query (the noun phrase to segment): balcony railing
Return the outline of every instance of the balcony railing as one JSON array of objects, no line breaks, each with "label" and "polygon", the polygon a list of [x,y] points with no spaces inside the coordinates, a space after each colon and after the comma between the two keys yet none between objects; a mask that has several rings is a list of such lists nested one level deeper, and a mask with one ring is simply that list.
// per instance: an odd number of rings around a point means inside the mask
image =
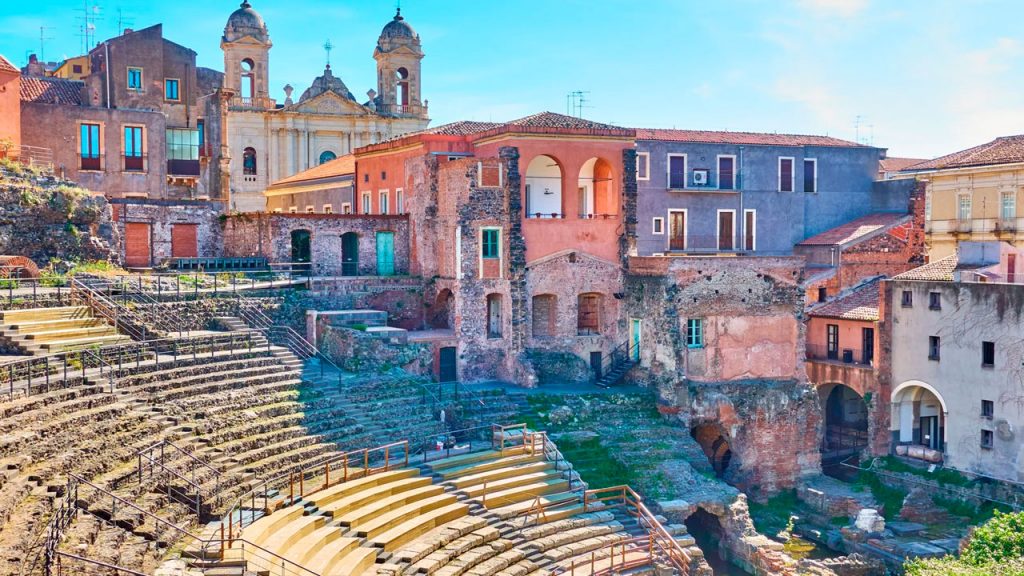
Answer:
[{"label": "balcony railing", "polygon": [[144,172],[146,169],[146,155],[131,156],[129,155],[123,155],[123,170],[126,172]]},{"label": "balcony railing", "polygon": [[272,109],[276,108],[276,102],[274,99],[265,97],[250,97],[234,96],[229,103],[229,107],[246,109],[263,110]]},{"label": "balcony railing", "polygon": [[377,108],[378,112],[385,115],[408,116],[425,116],[427,113],[427,107],[422,105],[396,105],[382,105]]},{"label": "balcony railing", "polygon": [[79,169],[85,171],[101,171],[103,168],[103,154],[78,154],[79,160]]},{"label": "balcony railing", "polygon": [[47,172],[53,172],[54,160],[52,149],[40,147],[23,145],[0,145],[0,158],[4,158],[12,160],[28,166],[39,168]]},{"label": "balcony railing", "polygon": [[862,367],[872,367],[874,361],[873,354],[865,355],[864,351],[860,349],[842,347],[841,345],[837,348],[830,348],[826,345],[816,344],[806,344],[806,356],[807,360],[834,362],[846,364],[855,365]]},{"label": "balcony railing", "polygon": [[1024,230],[1024,218],[1006,218],[990,217],[988,218],[931,220],[926,222],[925,231],[933,234],[952,233],[989,234],[1011,234]]}]

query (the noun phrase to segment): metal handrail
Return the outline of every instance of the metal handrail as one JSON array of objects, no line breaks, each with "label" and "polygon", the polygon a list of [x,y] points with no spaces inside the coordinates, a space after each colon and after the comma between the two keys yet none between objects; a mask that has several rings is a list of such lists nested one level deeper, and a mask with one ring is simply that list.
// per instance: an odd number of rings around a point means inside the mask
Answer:
[{"label": "metal handrail", "polygon": [[[108,570],[112,570],[120,574],[126,574],[130,576],[147,576],[146,574],[130,569],[109,563],[80,556],[61,551],[54,551],[54,555],[56,559],[56,576],[60,576],[64,573],[62,567],[61,558],[66,558],[100,567]],[[50,576],[52,570],[51,566],[47,566],[47,576]]]},{"label": "metal handrail", "polygon": [[[611,372],[616,366],[622,362],[634,362],[632,355],[636,347],[631,338],[613,348],[602,361],[601,366],[601,377]],[[624,358],[620,355],[624,353]]]},{"label": "metal handrail", "polygon": [[[163,462],[163,453],[161,449],[160,461],[155,460],[150,450],[162,446],[162,443],[148,449],[137,451],[138,465],[138,478],[140,486],[143,481],[143,457],[149,462],[150,477],[152,477],[154,467],[158,467],[163,472],[170,475],[189,486],[195,491],[194,505],[197,518],[202,519],[203,486],[195,481],[195,468],[192,469],[192,478],[190,479],[172,469]],[[212,468],[209,469],[216,471],[217,484],[211,496],[218,497],[220,490],[220,473]],[[167,484],[166,489],[168,496],[173,489],[183,497],[188,499],[186,494]],[[195,458],[168,442],[166,443],[190,457]]]}]

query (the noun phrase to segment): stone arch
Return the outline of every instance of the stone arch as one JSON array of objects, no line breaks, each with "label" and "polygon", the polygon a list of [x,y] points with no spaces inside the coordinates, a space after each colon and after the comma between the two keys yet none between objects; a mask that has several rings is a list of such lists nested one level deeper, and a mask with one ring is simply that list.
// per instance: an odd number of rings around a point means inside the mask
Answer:
[{"label": "stone arch", "polygon": [[396,71],[396,103],[400,106],[404,107],[409,106],[410,102],[409,79],[409,71],[404,67],[399,67]]},{"label": "stone arch", "polygon": [[601,218],[618,214],[617,191],[615,178],[611,163],[602,158],[594,157],[584,162],[580,170],[577,187],[579,214],[579,218]]},{"label": "stone arch", "polygon": [[242,157],[243,171],[243,175],[255,175],[258,173],[257,164],[257,157],[256,150],[252,147],[246,147],[243,151],[243,159]]},{"label": "stone arch", "polygon": [[704,423],[691,427],[691,435],[699,444],[717,476],[725,478],[730,469],[736,467],[734,454],[725,433],[717,423]]},{"label": "stone arch", "polygon": [[940,452],[945,452],[945,428],[948,412],[946,403],[942,395],[932,386],[919,380],[911,380],[902,383],[895,388],[892,394],[890,429],[893,435],[893,444],[912,445],[921,445]]},{"label": "stone arch", "polygon": [[823,438],[821,448],[823,462],[836,462],[857,454],[869,447],[869,408],[862,395],[852,387],[841,383],[830,383],[817,387],[823,415]]},{"label": "stone arch", "polygon": [[561,163],[552,156],[543,154],[535,157],[531,160],[526,169],[525,178],[526,213],[528,218],[564,218],[563,182],[564,170]]},{"label": "stone arch", "polygon": [[444,288],[438,292],[433,304],[429,309],[429,316],[427,320],[428,328],[435,329],[450,329],[454,328],[455,297],[452,291],[448,288]]}]

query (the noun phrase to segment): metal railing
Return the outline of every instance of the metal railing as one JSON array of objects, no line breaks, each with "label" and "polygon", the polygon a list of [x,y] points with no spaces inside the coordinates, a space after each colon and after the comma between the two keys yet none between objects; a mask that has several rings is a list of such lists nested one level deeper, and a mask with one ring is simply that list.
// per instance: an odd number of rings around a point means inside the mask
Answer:
[{"label": "metal railing", "polygon": [[15,278],[0,274],[0,306],[4,306],[4,310],[11,310],[14,305],[29,302],[36,304],[43,302],[56,300],[56,304],[61,306],[70,301],[68,288],[65,281],[54,279],[24,278]]},{"label": "metal railing", "polygon": [[9,144],[0,147],[0,158],[6,158],[34,168],[39,168],[47,172],[52,173],[54,165],[54,157],[52,149],[41,147],[25,145],[17,145]]},{"label": "metal railing", "polygon": [[819,344],[806,344],[806,358],[809,360],[835,362],[869,368],[873,366],[873,357],[865,358],[864,351],[860,349],[842,348],[836,348],[830,349],[827,345]]},{"label": "metal railing", "polygon": [[689,234],[682,238],[672,239],[665,251],[666,254],[681,253],[726,253],[750,251],[745,245],[749,239],[741,235],[730,236],[702,235]]},{"label": "metal railing", "polygon": [[[637,363],[638,345],[631,338],[618,345],[607,354],[602,360],[600,369],[600,373],[595,375],[598,383],[606,376],[613,373],[618,368],[626,364],[633,364]],[[608,382],[609,386],[617,382]]]},{"label": "metal railing", "polygon": [[[202,520],[204,502],[215,507],[221,504],[221,491],[226,481],[222,472],[188,451],[167,440],[164,440],[137,452],[137,474],[139,485],[143,484],[144,478],[153,479],[156,475],[158,483],[162,478],[164,489],[167,495],[190,503],[198,519]],[[188,466],[187,477],[168,466],[167,451],[184,457]],[[201,477],[197,477],[197,470],[205,470],[212,473],[215,482],[212,487],[204,488]],[[168,477],[178,480],[193,490],[193,495],[172,485]]]}]

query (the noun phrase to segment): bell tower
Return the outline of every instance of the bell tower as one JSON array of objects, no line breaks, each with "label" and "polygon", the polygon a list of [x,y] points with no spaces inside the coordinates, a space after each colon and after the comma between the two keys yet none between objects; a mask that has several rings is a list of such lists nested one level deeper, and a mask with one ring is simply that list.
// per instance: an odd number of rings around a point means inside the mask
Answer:
[{"label": "bell tower", "polygon": [[398,9],[392,21],[385,25],[378,40],[373,56],[377,63],[378,83],[378,95],[376,101],[378,112],[389,116],[427,118],[427,108],[422,99],[421,90],[421,61],[424,57],[419,36],[403,17]]},{"label": "bell tower", "polygon": [[252,7],[248,0],[244,0],[239,8],[231,14],[225,27],[220,47],[224,53],[224,87],[232,91],[236,97],[240,97],[243,106],[272,108],[274,103],[269,99],[269,51],[272,46],[267,28],[261,16]]}]

